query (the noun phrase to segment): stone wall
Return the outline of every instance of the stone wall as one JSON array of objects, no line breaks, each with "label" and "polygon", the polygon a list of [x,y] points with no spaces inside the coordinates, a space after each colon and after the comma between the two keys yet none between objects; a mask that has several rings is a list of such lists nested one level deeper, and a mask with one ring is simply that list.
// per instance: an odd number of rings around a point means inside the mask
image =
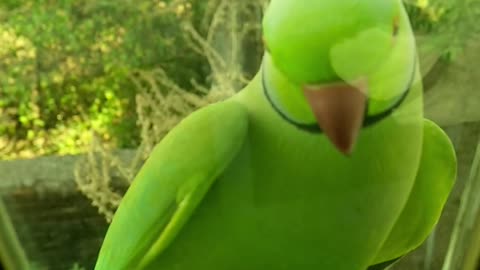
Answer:
[{"label": "stone wall", "polygon": [[[74,167],[80,156],[66,156],[62,157],[46,157],[30,160],[0,161],[0,233],[0,251],[4,251],[0,256],[7,270],[25,270],[29,269],[40,270],[69,270],[76,263],[88,270],[93,268],[98,251],[107,228],[107,224],[104,218],[84,195],[77,190],[74,178]],[[119,155],[125,160],[133,157],[133,151],[122,151]]]}]

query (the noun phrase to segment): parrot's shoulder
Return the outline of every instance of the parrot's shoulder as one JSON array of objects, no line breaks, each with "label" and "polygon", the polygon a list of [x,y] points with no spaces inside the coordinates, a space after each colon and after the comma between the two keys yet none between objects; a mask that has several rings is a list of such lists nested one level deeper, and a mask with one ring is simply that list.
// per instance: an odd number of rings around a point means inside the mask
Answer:
[{"label": "parrot's shoulder", "polygon": [[444,166],[443,170],[448,170],[448,174],[446,174],[450,176],[450,183],[445,183],[449,186],[453,185],[452,184],[456,174],[456,157],[455,150],[453,144],[447,134],[437,124],[430,120],[424,118],[424,135],[426,140],[431,140],[434,146],[431,151],[432,151],[432,158],[434,157],[438,159]]},{"label": "parrot's shoulder", "polygon": [[248,113],[242,105],[236,102],[227,100],[204,107],[189,115],[167,134],[155,147],[137,175],[122,200],[121,204],[114,217],[104,241],[95,270],[126,269],[133,269],[137,266],[147,264],[158,255],[169,245],[196,208],[217,178],[230,163],[241,148],[248,129]]},{"label": "parrot's shoulder", "polygon": [[419,169],[418,169],[415,182],[407,202],[395,225],[392,229],[388,238],[384,243],[381,249],[374,260],[377,263],[401,257],[421,245],[432,231],[439,220],[444,206],[453,187],[456,177],[457,166],[456,157],[452,142],[444,131],[432,121],[424,119],[424,124],[423,143]]},{"label": "parrot's shoulder", "polygon": [[171,132],[171,133],[176,135],[181,132],[185,132],[189,130],[195,130],[201,128],[220,129],[219,132],[223,131],[224,132],[246,130],[248,123],[248,113],[245,107],[241,104],[233,100],[227,100],[220,102],[211,104],[199,109],[188,116],[179,123]]},{"label": "parrot's shoulder", "polygon": [[199,109],[186,118],[183,122],[196,121],[192,119],[211,119],[220,120],[220,124],[228,124],[223,121],[228,120],[230,121],[227,123],[234,123],[231,121],[237,120],[241,124],[248,119],[248,114],[246,109],[243,104],[240,103],[233,99],[229,99],[227,100],[211,104]]},{"label": "parrot's shoulder", "polygon": [[[161,154],[166,151],[170,152],[172,147],[177,151],[174,152],[182,151],[186,151],[190,153],[195,150],[202,152],[209,150],[213,153],[219,150],[224,149],[237,148],[239,143],[242,141],[247,131],[249,119],[247,111],[243,105],[233,100],[228,100],[208,105],[192,113],[184,119],[166,135],[160,143],[153,150],[152,155]],[[207,149],[213,147],[217,150]]]}]

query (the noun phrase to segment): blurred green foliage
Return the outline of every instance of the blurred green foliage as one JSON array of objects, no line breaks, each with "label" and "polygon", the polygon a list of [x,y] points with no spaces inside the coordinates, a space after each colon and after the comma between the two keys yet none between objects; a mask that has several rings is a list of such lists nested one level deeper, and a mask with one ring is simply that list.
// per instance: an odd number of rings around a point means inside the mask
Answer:
[{"label": "blurred green foliage", "polygon": [[190,17],[191,4],[179,1],[136,1],[122,0],[118,1],[30,0],[9,0],[0,2],[0,153],[3,157],[24,157],[54,153],[65,154],[81,152],[88,144],[91,131],[118,147],[132,147],[138,143],[135,113],[135,89],[129,77],[137,70],[150,69],[160,64],[173,79],[183,86],[187,86],[192,78],[201,82],[208,72],[202,59],[186,46],[181,33],[182,21]]},{"label": "blurred green foliage", "polygon": [[[183,22],[189,19],[201,34],[205,34],[209,17],[207,5],[212,5],[216,1],[196,0],[172,0],[168,1],[152,0],[87,0],[83,1],[67,0],[1,0],[0,5],[0,159],[53,154],[72,154],[85,151],[89,145],[92,132],[114,147],[134,147],[140,143],[136,123],[135,98],[136,90],[132,78],[139,71],[162,67],[171,79],[187,90],[192,82],[208,85],[210,71],[206,59],[190,47],[183,32]],[[452,56],[461,46],[461,42],[479,25],[466,13],[479,12],[478,0],[405,0],[417,34],[439,37],[438,46],[444,55]]]},{"label": "blurred green foliage", "polygon": [[417,36],[428,36],[430,43],[434,44],[434,50],[439,50],[444,60],[450,61],[456,59],[466,46],[469,41],[474,40],[480,36],[480,25],[477,20],[480,16],[480,0],[405,0],[407,11],[411,19],[412,26],[415,31]]}]

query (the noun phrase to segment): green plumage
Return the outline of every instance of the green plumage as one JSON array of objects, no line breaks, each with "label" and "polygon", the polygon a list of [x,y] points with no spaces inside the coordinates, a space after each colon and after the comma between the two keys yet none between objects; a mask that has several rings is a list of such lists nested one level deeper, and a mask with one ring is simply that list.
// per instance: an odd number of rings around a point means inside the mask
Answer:
[{"label": "green plumage", "polygon": [[[300,82],[286,79],[292,77],[302,78],[301,71],[293,71],[300,76],[278,69],[277,62],[286,63],[275,55],[281,46],[277,44],[264,62],[262,67],[273,72],[260,72],[245,89],[229,100],[203,108],[186,118],[159,143],[137,176],[124,198],[108,231],[95,270],[129,270],[138,269],[161,270],[310,269],[363,270],[370,266],[402,256],[422,243],[437,221],[452,186],[456,171],[454,151],[446,135],[433,123],[423,119],[420,76],[414,61],[397,64],[395,56],[382,65],[382,71],[390,69],[409,76],[400,76],[383,91],[393,91],[396,95],[381,92],[382,81],[375,71],[368,71],[370,86],[378,95],[370,96],[366,119],[400,102],[388,115],[361,129],[353,152],[349,157],[339,153],[322,132],[305,131],[288,117],[294,115],[307,122],[313,118],[305,109],[306,104],[295,88]],[[390,55],[401,52],[413,55],[408,41],[414,40],[402,7],[401,12],[404,39]],[[272,10],[282,9],[281,1],[272,1]],[[270,13],[270,17],[278,19],[277,25],[284,23],[279,15]],[[344,27],[345,36],[359,30]],[[308,45],[313,41],[302,35],[302,41]],[[356,67],[346,73],[364,72]],[[309,70],[304,76],[314,78],[314,74]],[[329,71],[319,74],[320,81]],[[275,73],[287,75],[276,79]],[[296,8],[292,1],[282,0]],[[417,70],[412,78],[412,66]],[[281,91],[291,92],[291,96],[285,95]],[[288,100],[298,100],[293,106]],[[400,92],[394,85],[405,88]],[[387,99],[375,98],[388,95]]]}]

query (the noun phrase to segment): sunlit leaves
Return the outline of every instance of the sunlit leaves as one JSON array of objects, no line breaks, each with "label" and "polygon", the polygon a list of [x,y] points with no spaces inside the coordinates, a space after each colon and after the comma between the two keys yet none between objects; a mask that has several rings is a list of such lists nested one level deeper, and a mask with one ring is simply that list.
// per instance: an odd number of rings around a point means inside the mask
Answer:
[{"label": "sunlit leaves", "polygon": [[[89,142],[86,138],[92,131],[119,147],[136,145],[138,134],[135,130],[134,89],[128,76],[132,69],[148,69],[161,65],[183,86],[190,84],[191,77],[201,82],[205,77],[194,68],[202,65],[201,61],[184,43],[180,34],[181,21],[190,15],[192,7],[190,1],[97,1],[89,0],[80,2],[71,0],[53,1],[26,1],[13,0],[0,3],[0,138],[13,142],[16,146],[8,151],[13,156],[23,148],[31,147],[36,154],[55,153],[76,153],[85,149]],[[38,138],[43,136],[42,149],[38,148]],[[0,153],[5,158],[3,148]]]}]

